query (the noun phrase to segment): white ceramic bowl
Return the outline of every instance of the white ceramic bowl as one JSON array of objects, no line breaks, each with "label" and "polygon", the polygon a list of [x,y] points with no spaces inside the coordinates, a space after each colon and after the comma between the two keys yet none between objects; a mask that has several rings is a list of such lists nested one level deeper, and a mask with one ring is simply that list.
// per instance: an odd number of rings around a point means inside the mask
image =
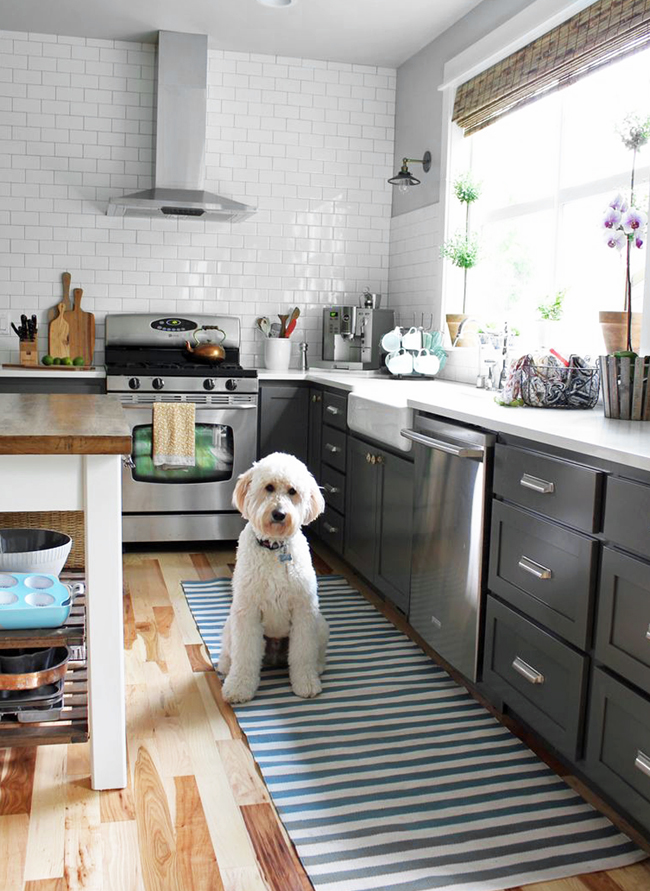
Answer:
[{"label": "white ceramic bowl", "polygon": [[0,529],[0,571],[19,572],[31,572],[58,575],[62,570],[72,546],[72,539],[68,535],[54,530],[34,529]]}]

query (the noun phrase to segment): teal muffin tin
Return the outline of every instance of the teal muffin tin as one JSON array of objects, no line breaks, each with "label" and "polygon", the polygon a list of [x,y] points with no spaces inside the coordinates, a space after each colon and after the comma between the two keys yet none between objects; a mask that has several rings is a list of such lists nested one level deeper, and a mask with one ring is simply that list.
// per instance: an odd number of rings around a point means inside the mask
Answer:
[{"label": "teal muffin tin", "polygon": [[0,628],[10,630],[41,628],[53,628],[61,626],[68,618],[74,593],[73,588],[60,582],[56,575],[36,573],[8,572],[0,572]]}]

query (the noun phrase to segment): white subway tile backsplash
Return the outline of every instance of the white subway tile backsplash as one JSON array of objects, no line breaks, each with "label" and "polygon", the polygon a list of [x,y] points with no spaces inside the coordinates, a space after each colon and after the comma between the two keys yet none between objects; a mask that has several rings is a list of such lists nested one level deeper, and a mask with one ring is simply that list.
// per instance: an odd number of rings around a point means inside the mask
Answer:
[{"label": "white subway tile backsplash", "polygon": [[[60,273],[70,270],[74,286],[84,287],[84,304],[97,315],[97,362],[103,357],[103,322],[106,312],[126,311],[236,313],[243,319],[243,362],[261,362],[262,343],[253,321],[261,313],[273,318],[290,305],[300,305],[302,313],[295,338],[309,340],[311,357],[318,356],[322,305],[356,298],[365,286],[385,292],[388,285],[389,237],[398,236],[391,274],[391,302],[399,308],[410,301],[413,282],[432,274],[425,241],[405,245],[398,239],[403,226],[390,227],[390,186],[394,119],[395,73],[392,69],[224,51],[209,51],[205,188],[257,206],[259,212],[241,224],[105,217],[105,202],[113,195],[151,186],[154,160],[154,46],[123,42],[0,31],[0,307],[39,315],[45,352],[47,310],[61,298]],[[17,361],[15,336],[1,336],[0,360]]]}]

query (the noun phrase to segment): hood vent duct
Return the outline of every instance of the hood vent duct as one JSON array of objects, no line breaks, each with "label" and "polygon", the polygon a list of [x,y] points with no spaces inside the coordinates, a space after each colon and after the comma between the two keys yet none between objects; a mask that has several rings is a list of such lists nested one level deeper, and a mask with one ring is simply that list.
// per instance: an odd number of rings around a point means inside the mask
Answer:
[{"label": "hood vent duct", "polygon": [[107,215],[145,217],[189,217],[210,220],[238,222],[250,216],[256,208],[203,190],[205,162],[207,86],[207,36],[161,31],[159,35],[158,57],[157,112],[155,159],[155,188],[108,200]]}]

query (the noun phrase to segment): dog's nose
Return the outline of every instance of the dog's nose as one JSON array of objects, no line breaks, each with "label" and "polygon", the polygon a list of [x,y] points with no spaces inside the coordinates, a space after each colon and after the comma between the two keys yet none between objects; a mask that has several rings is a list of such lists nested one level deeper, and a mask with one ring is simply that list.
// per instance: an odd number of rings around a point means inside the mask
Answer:
[{"label": "dog's nose", "polygon": [[277,522],[281,522],[286,518],[286,513],[278,509],[272,510],[272,517],[273,521]]}]

